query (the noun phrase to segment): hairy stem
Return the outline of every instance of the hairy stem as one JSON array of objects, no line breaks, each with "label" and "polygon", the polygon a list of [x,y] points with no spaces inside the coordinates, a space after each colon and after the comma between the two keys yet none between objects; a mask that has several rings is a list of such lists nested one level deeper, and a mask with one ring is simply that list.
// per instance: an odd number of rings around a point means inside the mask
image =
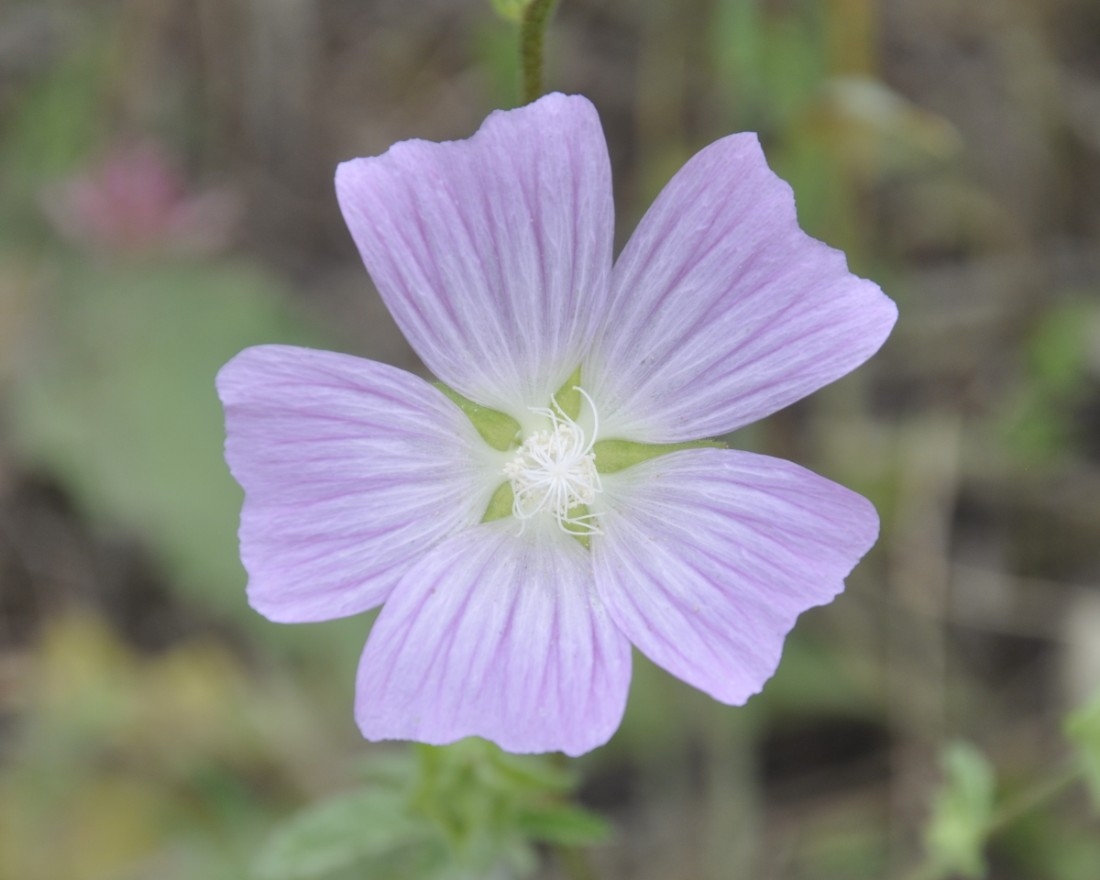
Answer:
[{"label": "hairy stem", "polygon": [[523,12],[520,34],[520,47],[522,70],[524,103],[530,103],[542,95],[543,48],[545,32],[557,0],[530,0]]}]

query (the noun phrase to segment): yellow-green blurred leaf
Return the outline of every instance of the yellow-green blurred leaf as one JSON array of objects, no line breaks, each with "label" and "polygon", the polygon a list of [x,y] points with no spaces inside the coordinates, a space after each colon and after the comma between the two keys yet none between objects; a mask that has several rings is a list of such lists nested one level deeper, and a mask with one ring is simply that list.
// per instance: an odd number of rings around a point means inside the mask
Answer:
[{"label": "yellow-green blurred leaf", "polygon": [[[408,816],[397,794],[387,789],[372,788],[350,794],[334,797],[303,810],[276,830],[256,860],[254,868],[258,880],[312,880],[361,863],[369,859],[383,859],[415,844],[425,849],[433,849],[433,843],[423,823]],[[378,876],[364,869],[363,876]]]},{"label": "yellow-green blurred leaf", "polygon": [[500,16],[509,21],[518,23],[522,20],[525,9],[529,4],[530,0],[491,0],[494,9]]},{"label": "yellow-green blurred leaf", "polygon": [[522,810],[519,815],[518,822],[521,831],[532,841],[565,846],[585,846],[606,841],[610,836],[610,826],[603,818],[586,810],[568,805],[552,805]]},{"label": "yellow-green blurred leaf", "polygon": [[933,802],[932,815],[926,830],[926,842],[932,862],[942,872],[939,876],[956,875],[969,878],[981,877],[985,871],[984,846],[993,811],[995,792],[995,776],[992,766],[984,754],[968,743],[958,742],[947,747],[942,757],[945,779]]},{"label": "yellow-green blurred leaf", "polygon": [[1085,774],[1096,808],[1100,812],[1100,693],[1097,693],[1091,700],[1068,716],[1065,727],[1067,735],[1078,750],[1083,764]]}]

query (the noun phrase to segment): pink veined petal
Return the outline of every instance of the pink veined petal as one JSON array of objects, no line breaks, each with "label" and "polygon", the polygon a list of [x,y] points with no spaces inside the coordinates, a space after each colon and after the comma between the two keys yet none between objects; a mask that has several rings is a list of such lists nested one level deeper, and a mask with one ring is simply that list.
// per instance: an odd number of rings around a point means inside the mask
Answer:
[{"label": "pink veined petal", "polygon": [[614,220],[609,158],[595,107],[583,97],[552,94],[518,110],[493,112],[470,140],[441,143],[414,140],[398,143],[382,156],[341,163],[336,176],[337,195],[348,226],[379,292],[412,346],[436,376],[472,400],[516,415],[532,405],[544,406],[579,363],[595,326],[603,322],[611,265]]},{"label": "pink veined petal", "polygon": [[605,743],[621,721],[630,680],[630,645],[610,621],[593,587],[590,556],[576,540],[554,529],[529,529],[520,536],[514,519],[479,525],[440,544],[406,575],[386,603],[370,635],[359,669],[356,715],[364,736],[372,740],[397,738],[444,744],[472,735],[484,737],[515,753],[559,751],[575,756]]},{"label": "pink veined petal", "polygon": [[614,622],[644,654],[671,673],[725,703],[741,704],[761,688],[776,669],[785,637],[802,611],[830,601],[844,588],[843,580],[877,538],[878,518],[871,504],[862,497],[792,463],[755,454],[717,449],[697,449],[668,454],[604,478],[604,501],[609,508],[600,521],[605,534],[592,540],[597,587]]},{"label": "pink veined petal", "polygon": [[227,415],[226,455],[231,471],[246,493],[240,525],[241,557],[249,576],[248,601],[269,619],[282,622],[316,621],[355,614],[382,603],[407,569],[432,545],[480,520],[499,477],[493,474],[486,447],[465,415],[439,391],[411,373],[348,355],[271,344],[244,350],[220,371],[216,383]]},{"label": "pink veined petal", "polygon": [[880,347],[896,320],[896,307],[874,283],[849,274],[843,254],[809,237],[799,229],[791,188],[769,170],[754,134],[725,137],[695,155],[668,184],[643,219],[613,270],[611,309],[588,366],[587,388],[599,403],[606,434],[647,442],[675,442],[724,434],[778,410],[856,368]]}]

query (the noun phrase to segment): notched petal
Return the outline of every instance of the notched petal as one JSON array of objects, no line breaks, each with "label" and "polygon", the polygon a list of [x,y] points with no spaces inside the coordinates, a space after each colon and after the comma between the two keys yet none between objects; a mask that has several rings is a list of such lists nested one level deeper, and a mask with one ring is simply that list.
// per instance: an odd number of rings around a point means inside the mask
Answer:
[{"label": "notched petal", "polygon": [[597,586],[614,622],[642,652],[665,669],[723,702],[741,704],[764,685],[778,664],[785,637],[801,612],[831,600],[843,589],[844,579],[877,538],[878,518],[871,504],[859,495],[789,462],[732,450],[694,449],[655,458],[606,479],[602,536],[592,544]]},{"label": "notched petal", "polygon": [[248,595],[254,607],[273,620],[288,622],[328,619],[361,612],[381,603],[406,570],[432,545],[479,520],[498,481],[491,455],[461,411],[423,380],[395,368],[342,354],[284,346],[263,346],[245,350],[224,367],[216,380],[227,418],[226,456],[232,473],[245,491],[240,530],[241,557],[249,576]]},{"label": "notched petal", "polygon": [[592,583],[589,556],[574,540],[552,529],[532,529],[517,537],[513,523],[482,524],[442,543],[410,570],[384,607],[371,634],[361,662],[358,681],[357,719],[367,739],[410,739],[443,745],[474,734],[491,740],[510,751],[525,753],[555,751],[578,755],[606,742],[622,719],[630,675],[630,645],[610,621]]},{"label": "notched petal", "polygon": [[806,235],[798,225],[792,189],[769,169],[755,134],[727,136],[699,152],[673,178],[649,209],[614,267],[610,314],[588,363],[589,391],[600,401],[608,432],[648,443],[668,443],[726,434],[764,417],[848,373],[872,355],[887,337],[896,319],[897,308],[874,283],[851,274],[842,253]]},{"label": "notched petal", "polygon": [[434,375],[466,397],[491,408],[514,413],[533,403],[544,404],[581,359],[596,327],[603,322],[611,268],[614,218],[610,164],[596,109],[583,97],[552,94],[520,109],[492,113],[472,139],[442,143],[403,141],[381,156],[347,161],[337,170],[336,187],[341,209],[366,266],[401,330]]}]

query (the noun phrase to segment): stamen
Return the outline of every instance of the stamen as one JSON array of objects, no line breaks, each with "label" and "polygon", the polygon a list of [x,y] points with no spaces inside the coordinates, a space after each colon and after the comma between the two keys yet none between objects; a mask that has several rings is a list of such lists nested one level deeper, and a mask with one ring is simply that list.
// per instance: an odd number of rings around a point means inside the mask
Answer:
[{"label": "stamen", "polygon": [[584,430],[559,407],[556,400],[552,400],[552,408],[530,408],[533,413],[546,417],[550,423],[549,429],[538,431],[528,436],[511,461],[504,466],[504,474],[511,482],[513,493],[513,515],[523,523],[541,513],[553,515],[562,530],[571,535],[582,536],[600,533],[597,514],[587,513],[586,508],[603,489],[596,469],[593,449],[598,433],[598,417],[592,398],[579,386],[575,386],[592,411],[593,425],[590,439],[586,438]]}]

